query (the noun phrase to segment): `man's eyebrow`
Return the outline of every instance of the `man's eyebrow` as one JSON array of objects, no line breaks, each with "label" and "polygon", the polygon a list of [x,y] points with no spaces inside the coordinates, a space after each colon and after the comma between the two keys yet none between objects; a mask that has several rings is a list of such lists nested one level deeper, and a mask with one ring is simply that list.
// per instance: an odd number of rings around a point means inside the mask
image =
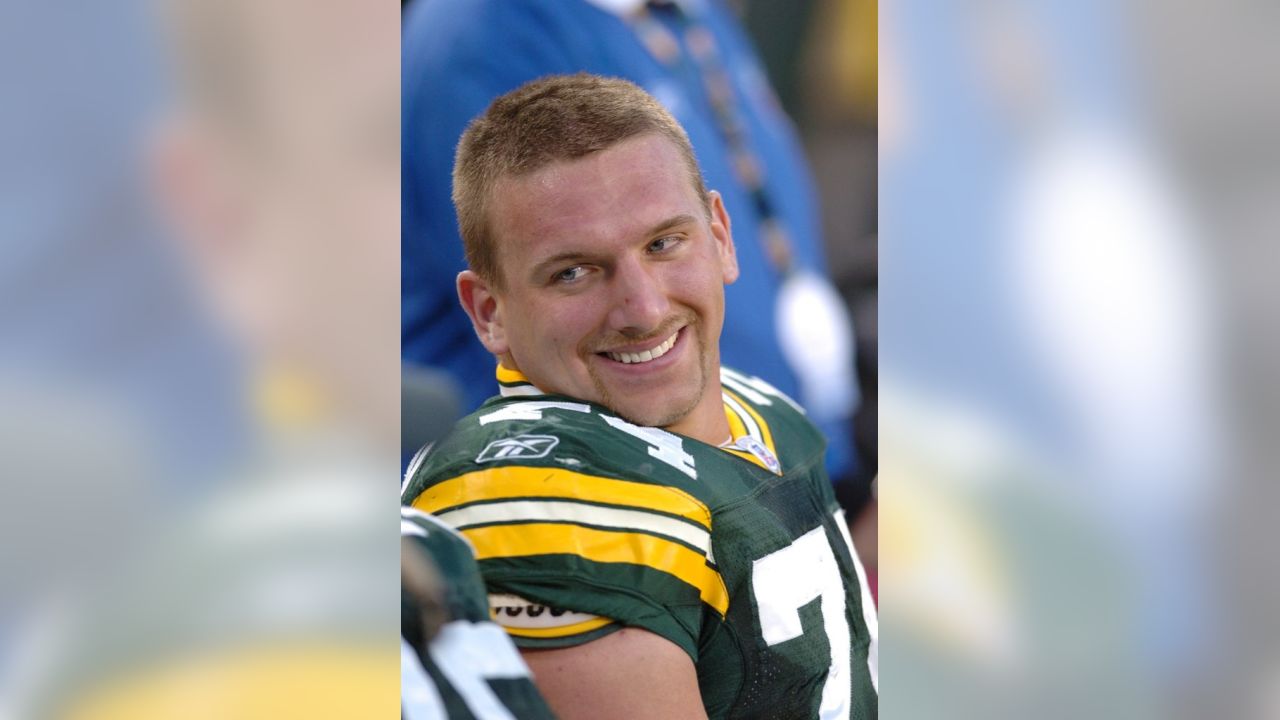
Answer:
[{"label": "man's eyebrow", "polygon": [[678,226],[684,225],[696,222],[697,218],[688,213],[675,216],[662,221],[653,226],[646,234],[646,238],[654,236]]},{"label": "man's eyebrow", "polygon": [[558,253],[536,263],[530,271],[530,276],[536,280],[547,271],[554,266],[571,261],[581,261],[585,260],[589,257],[582,251],[572,250]]},{"label": "man's eyebrow", "polygon": [[[590,261],[591,257],[589,253],[581,250],[570,250],[561,252],[539,261],[530,269],[530,276],[536,280],[553,267],[566,263]],[[651,238],[676,227],[697,222],[697,217],[691,214],[685,213],[662,220],[651,227],[644,235],[646,239]]]}]

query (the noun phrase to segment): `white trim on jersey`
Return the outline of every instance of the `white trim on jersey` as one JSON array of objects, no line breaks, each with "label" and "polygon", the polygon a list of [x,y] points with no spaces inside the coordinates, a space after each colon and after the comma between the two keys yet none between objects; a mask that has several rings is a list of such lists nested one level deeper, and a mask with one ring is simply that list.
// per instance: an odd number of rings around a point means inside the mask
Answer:
[{"label": "white trim on jersey", "polygon": [[522,385],[511,386],[499,385],[499,394],[504,397],[523,396],[538,396],[547,394],[531,384],[520,384]]},{"label": "white trim on jersey", "polygon": [[728,405],[742,423],[747,432],[750,436],[761,444],[765,444],[765,439],[760,428],[750,413],[727,392],[722,393],[723,402]]},{"label": "white trim on jersey", "polygon": [[859,582],[863,620],[867,628],[870,639],[867,663],[873,688],[878,696],[878,614],[870,590],[865,569],[862,564],[848,529],[847,518],[843,510],[839,510],[836,514],[837,525],[841,535],[845,541],[851,554]]},{"label": "white trim on jersey", "polygon": [[424,445],[416,452],[410,461],[406,470],[402,477],[401,494],[401,501],[404,502],[404,494],[411,479],[416,472],[426,459],[434,445],[434,442]]},{"label": "white trim on jersey", "polygon": [[566,522],[653,533],[676,539],[697,548],[705,554],[710,555],[710,534],[706,530],[677,519],[642,510],[632,510],[561,500],[513,500],[502,502],[480,504],[440,513],[439,520],[458,528],[484,524],[524,521]]}]

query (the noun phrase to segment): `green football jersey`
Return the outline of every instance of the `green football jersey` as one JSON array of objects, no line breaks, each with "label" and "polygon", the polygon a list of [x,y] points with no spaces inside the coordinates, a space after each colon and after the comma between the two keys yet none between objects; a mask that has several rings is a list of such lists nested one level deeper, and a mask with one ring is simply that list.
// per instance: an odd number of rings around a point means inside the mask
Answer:
[{"label": "green football jersey", "polygon": [[554,717],[534,685],[526,666],[503,629],[490,621],[486,592],[470,545],[461,535],[428,515],[409,508],[402,508],[401,532],[428,560],[438,579],[445,623],[428,637],[422,622],[421,604],[415,596],[402,587],[402,716],[408,720],[447,719],[452,720],[548,720]]},{"label": "green football jersey", "polygon": [[632,425],[601,406],[541,393],[516,373],[499,368],[503,393],[458,423],[452,435],[412,465],[402,499],[457,529],[475,547],[494,616],[521,648],[565,647],[587,642],[626,625],[646,629],[680,646],[693,659],[709,718],[874,718],[877,712],[875,615],[863,575],[823,466],[824,439],[793,402],[762,381],[725,369],[721,377],[725,409],[734,437],[733,447],[721,448],[658,429]]}]

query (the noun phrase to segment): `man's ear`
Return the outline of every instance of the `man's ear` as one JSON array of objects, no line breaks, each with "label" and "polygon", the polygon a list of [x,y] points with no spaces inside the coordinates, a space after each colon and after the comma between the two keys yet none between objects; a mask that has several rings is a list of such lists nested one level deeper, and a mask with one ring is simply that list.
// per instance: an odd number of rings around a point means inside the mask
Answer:
[{"label": "man's ear", "polygon": [[488,351],[495,355],[502,356],[508,353],[509,346],[505,330],[502,301],[492,287],[476,273],[470,270],[466,270],[458,274],[456,282],[458,297],[463,308],[471,320],[477,336]]},{"label": "man's ear", "polygon": [[735,282],[739,275],[736,253],[731,233],[730,219],[720,194],[713,190],[708,192],[708,196],[711,212],[711,219],[710,226],[712,235],[716,242],[721,262],[723,281],[726,285]]}]

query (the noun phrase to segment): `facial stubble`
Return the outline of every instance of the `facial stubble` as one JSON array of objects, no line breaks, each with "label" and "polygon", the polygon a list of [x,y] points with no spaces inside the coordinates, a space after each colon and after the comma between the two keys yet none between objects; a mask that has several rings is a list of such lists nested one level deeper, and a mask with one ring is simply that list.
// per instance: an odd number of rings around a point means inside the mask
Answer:
[{"label": "facial stubble", "polygon": [[710,369],[708,365],[709,356],[701,335],[693,331],[697,322],[691,322],[684,326],[697,344],[698,356],[698,387],[690,401],[657,418],[640,417],[624,411],[619,405],[597,372],[594,365],[588,363],[588,372],[600,403],[631,423],[644,427],[666,428],[688,417],[699,404],[707,389],[709,382]]}]

